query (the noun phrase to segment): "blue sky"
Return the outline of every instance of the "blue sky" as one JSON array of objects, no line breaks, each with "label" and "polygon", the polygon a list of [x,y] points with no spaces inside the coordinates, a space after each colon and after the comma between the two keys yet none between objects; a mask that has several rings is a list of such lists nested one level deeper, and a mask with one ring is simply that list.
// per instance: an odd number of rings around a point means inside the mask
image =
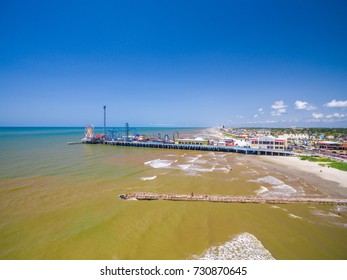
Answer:
[{"label": "blue sky", "polygon": [[32,1],[2,0],[0,6],[0,126],[82,126],[88,123],[101,126],[103,122],[103,105],[107,105],[108,121],[109,126],[123,125],[126,121],[135,126],[209,126],[224,125],[233,127],[246,126],[264,126],[275,127],[308,126],[347,127],[347,1],[265,1],[188,1],[130,1]]}]

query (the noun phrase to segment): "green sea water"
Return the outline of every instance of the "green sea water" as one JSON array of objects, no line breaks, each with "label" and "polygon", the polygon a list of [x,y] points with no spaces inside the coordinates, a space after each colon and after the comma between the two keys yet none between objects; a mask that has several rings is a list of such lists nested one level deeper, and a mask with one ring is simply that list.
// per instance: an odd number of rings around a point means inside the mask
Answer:
[{"label": "green sea water", "polygon": [[[0,128],[0,259],[221,259],[347,259],[347,208],[328,205],[302,205],[234,204],[197,202],[143,201],[125,201],[118,199],[118,195],[130,192],[183,193],[235,195],[323,196],[316,189],[305,184],[304,177],[300,180],[253,163],[252,156],[234,154],[124,147],[101,145],[66,145],[67,141],[74,141],[83,137],[83,128]],[[138,133],[172,135],[177,129],[181,134],[198,135],[199,129],[157,128],[137,128]]]}]

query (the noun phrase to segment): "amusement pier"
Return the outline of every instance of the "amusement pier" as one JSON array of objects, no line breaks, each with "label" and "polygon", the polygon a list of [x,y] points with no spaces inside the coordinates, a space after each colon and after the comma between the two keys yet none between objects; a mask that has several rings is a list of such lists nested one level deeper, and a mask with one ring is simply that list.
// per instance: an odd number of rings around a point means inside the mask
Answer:
[{"label": "amusement pier", "polygon": [[212,195],[184,194],[163,194],[149,193],[137,192],[135,193],[123,194],[119,195],[119,198],[125,200],[138,200],[147,201],[158,200],[181,201],[193,201],[212,202],[235,203],[253,203],[260,204],[258,203],[279,204],[301,203],[308,204],[326,204],[343,205],[347,205],[347,199],[320,198],[296,197],[261,197],[257,196],[252,197],[242,196],[228,196]]},{"label": "amusement pier", "polygon": [[291,156],[293,152],[287,151],[278,151],[247,148],[240,147],[234,146],[202,145],[192,144],[173,144],[157,142],[135,142],[113,141],[104,141],[103,143],[107,145],[119,146],[128,147],[154,148],[165,149],[188,150],[204,151],[219,152],[231,152],[245,154],[261,155],[284,156]]},{"label": "amusement pier", "polygon": [[212,139],[205,139],[201,137],[191,138],[182,138],[177,131],[171,137],[166,133],[162,138],[161,134],[149,136],[137,134],[134,129],[130,128],[128,123],[126,123],[124,128],[119,128],[107,131],[105,126],[104,133],[95,135],[93,126],[89,125],[85,127],[85,136],[80,141],[72,142],[68,142],[69,145],[78,144],[102,144],[112,146],[164,149],[187,150],[218,152],[228,152],[255,155],[288,156],[292,156],[294,154],[289,150],[287,148],[287,142],[283,139],[277,139],[271,136],[268,136],[261,139],[254,139],[250,142],[244,141],[240,141],[228,138],[218,140]]},{"label": "amusement pier", "polygon": [[177,131],[170,137],[167,133],[162,137],[158,132],[158,136],[152,135],[141,135],[137,133],[136,129],[130,128],[128,123],[125,123],[125,127],[109,129],[106,125],[106,106],[103,106],[104,112],[104,125],[102,134],[95,134],[93,125],[87,125],[85,128],[85,135],[80,141],[72,142],[68,142],[69,145],[76,144],[102,144],[114,146],[144,148],[167,149],[204,151],[217,152],[229,152],[253,155],[286,156],[291,156],[300,154],[304,152],[316,156],[325,155],[341,161],[347,161],[347,142],[318,141],[322,136],[320,134],[316,144],[312,146],[312,135],[308,134],[274,134],[278,136],[271,136],[271,129],[261,129],[247,133],[235,133],[230,131],[223,126],[219,128],[217,133],[212,136],[208,134],[208,139],[202,137],[188,138],[181,137]]}]

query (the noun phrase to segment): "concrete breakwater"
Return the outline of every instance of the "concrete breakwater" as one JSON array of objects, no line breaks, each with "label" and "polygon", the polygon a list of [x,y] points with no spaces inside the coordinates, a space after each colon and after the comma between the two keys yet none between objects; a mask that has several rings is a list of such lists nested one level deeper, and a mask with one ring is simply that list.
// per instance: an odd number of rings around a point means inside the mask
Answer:
[{"label": "concrete breakwater", "polygon": [[130,200],[159,200],[182,201],[200,201],[213,202],[236,203],[258,203],[281,204],[295,203],[318,204],[328,204],[343,205],[347,205],[347,199],[321,198],[295,197],[271,197],[231,196],[210,195],[188,194],[165,194],[149,193],[138,192],[134,193],[123,194],[119,195],[119,199]]}]

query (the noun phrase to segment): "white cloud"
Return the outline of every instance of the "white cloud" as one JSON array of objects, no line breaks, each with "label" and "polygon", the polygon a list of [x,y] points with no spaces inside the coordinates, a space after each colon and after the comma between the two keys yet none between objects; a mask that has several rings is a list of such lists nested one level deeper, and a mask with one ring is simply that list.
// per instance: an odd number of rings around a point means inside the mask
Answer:
[{"label": "white cloud", "polygon": [[314,106],[305,101],[303,101],[297,100],[295,103],[295,109],[300,110],[314,110],[315,108]]},{"label": "white cloud", "polygon": [[324,115],[320,113],[312,113],[312,117],[315,119],[320,119],[324,118]]},{"label": "white cloud", "polygon": [[277,101],[270,107],[276,110],[274,111],[272,111],[271,115],[274,116],[280,116],[285,113],[286,113],[287,109],[287,105],[284,104],[283,100],[279,100],[281,101]]},{"label": "white cloud", "polygon": [[288,106],[284,104],[283,100],[279,100],[281,101],[277,101],[270,107],[277,110],[286,108]]},{"label": "white cloud", "polygon": [[258,118],[262,115],[264,115],[264,109],[260,107],[260,109],[259,107],[257,111],[253,116],[253,118]]},{"label": "white cloud", "polygon": [[327,115],[326,115],[319,113],[312,113],[312,117],[314,117],[308,121],[310,122],[314,122],[333,123],[344,121],[346,121],[347,119],[347,114],[335,113]]},{"label": "white cloud", "polygon": [[266,120],[265,123],[277,123],[277,121],[275,120]]},{"label": "white cloud", "polygon": [[275,116],[280,116],[285,113],[286,113],[286,109],[279,109],[270,113],[272,114],[270,115]]},{"label": "white cloud", "polygon": [[337,107],[343,108],[347,107],[347,100],[343,101],[338,101],[334,99],[335,100],[333,100],[330,102],[323,105],[330,108]]},{"label": "white cloud", "polygon": [[333,113],[335,114],[328,115],[325,117],[329,119],[336,118],[338,119],[346,117],[347,115],[338,113]]}]

